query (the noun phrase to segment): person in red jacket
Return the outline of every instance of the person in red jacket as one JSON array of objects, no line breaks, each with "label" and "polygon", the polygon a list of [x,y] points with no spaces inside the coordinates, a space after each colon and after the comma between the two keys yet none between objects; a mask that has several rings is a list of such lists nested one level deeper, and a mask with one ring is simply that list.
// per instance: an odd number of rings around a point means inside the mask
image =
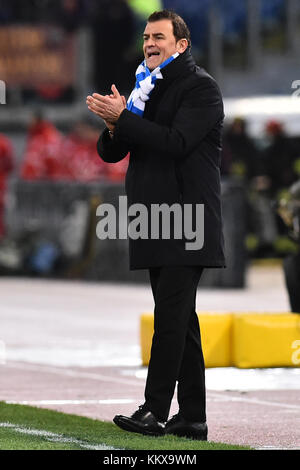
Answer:
[{"label": "person in red jacket", "polygon": [[84,119],[80,119],[75,125],[69,134],[63,140],[60,149],[60,161],[64,168],[65,179],[81,182],[89,182],[102,180],[107,177],[107,170],[108,164],[100,160],[97,152],[96,145],[99,135],[99,126],[95,127],[92,122],[90,122]]},{"label": "person in red jacket", "polygon": [[12,145],[10,141],[7,137],[0,133],[0,238],[2,238],[5,234],[4,212],[5,200],[5,193],[7,185],[7,179],[9,175],[12,171],[14,167],[13,150]]},{"label": "person in red jacket", "polygon": [[61,134],[52,123],[46,120],[38,113],[37,113],[30,124],[28,131],[28,138],[23,163],[21,167],[21,177],[26,180],[53,179],[61,179],[63,176],[63,170],[60,158],[60,147],[62,139],[62,135]]}]

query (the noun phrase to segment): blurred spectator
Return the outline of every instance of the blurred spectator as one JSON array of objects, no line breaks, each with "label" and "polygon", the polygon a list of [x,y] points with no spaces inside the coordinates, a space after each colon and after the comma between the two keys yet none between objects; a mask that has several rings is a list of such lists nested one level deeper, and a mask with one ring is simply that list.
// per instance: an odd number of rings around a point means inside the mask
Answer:
[{"label": "blurred spectator", "polygon": [[107,178],[112,182],[116,182],[116,183],[124,181],[126,174],[129,162],[130,155],[128,152],[128,155],[122,160],[116,163],[112,164],[107,163]]},{"label": "blurred spectator", "polygon": [[51,179],[58,179],[64,177],[64,170],[61,163],[59,151],[62,140],[62,134],[56,129],[54,125],[48,121],[38,112],[34,116],[28,130],[27,144],[21,170],[21,178],[28,180]]},{"label": "blurred spectator", "polygon": [[64,167],[64,178],[70,180],[85,182],[92,181],[97,181],[105,178],[107,174],[107,164],[99,158],[96,147],[99,136],[99,123],[86,119],[82,119],[76,123],[70,134],[66,137],[64,139],[60,148],[60,159]]},{"label": "blurred spectator", "polygon": [[251,222],[250,231],[255,234],[258,240],[258,246],[256,250],[256,256],[274,256],[275,251],[280,249],[281,238],[285,233],[285,228],[283,222],[274,209],[276,200],[280,195],[281,191],[288,188],[290,184],[297,180],[297,174],[294,169],[294,162],[297,155],[291,142],[285,134],[282,124],[274,120],[270,120],[265,127],[265,138],[261,152],[260,165],[258,166],[257,177],[253,179],[250,188],[249,199],[251,211]]},{"label": "blurred spectator", "polygon": [[238,117],[233,120],[224,137],[224,147],[230,155],[231,160],[229,174],[239,177],[246,185],[247,202],[246,211],[247,228],[248,234],[255,246],[255,256],[267,256],[273,252],[273,244],[278,234],[276,222],[276,216],[273,210],[270,195],[270,179],[267,175],[262,155],[247,132],[246,120]]},{"label": "blurred spectator", "polygon": [[136,63],[131,65],[131,60],[128,56],[135,37],[135,20],[134,15],[126,0],[94,0],[93,7],[91,10],[91,22],[93,37],[95,72],[94,80],[97,91],[105,94],[109,92],[112,84],[115,83],[120,91],[125,93],[133,86],[132,82],[128,83],[128,76],[132,67],[132,77],[134,78]]},{"label": "blurred spectator", "polygon": [[297,155],[293,146],[285,134],[282,123],[272,120],[267,123],[265,130],[266,138],[266,146],[263,152],[263,161],[266,175],[270,178],[270,192],[272,196],[276,196],[276,193],[280,190],[288,187],[298,179],[297,175],[294,170],[293,164]]},{"label": "blurred spectator", "polygon": [[84,182],[99,181],[99,180],[108,179],[112,181],[119,182],[124,180],[127,169],[129,156],[118,164],[110,165],[102,161],[99,157],[97,151],[97,144],[101,123],[89,117],[79,120],[69,134],[65,136],[60,133],[51,122],[47,121],[38,111],[34,116],[28,130],[28,139],[22,166],[21,169],[21,177],[26,180],[60,180]]},{"label": "blurred spectator", "polygon": [[258,151],[253,141],[249,136],[247,132],[246,122],[244,119],[237,117],[233,121],[228,130],[224,134],[224,141],[225,157],[227,151],[227,166],[229,163],[229,159],[231,160],[230,165],[230,173],[238,176],[247,181],[252,180],[259,172],[259,160]]},{"label": "blurred spectator", "polygon": [[222,148],[221,161],[221,166],[220,170],[221,172],[221,176],[229,176],[230,174],[232,161],[232,157],[229,145],[228,144],[224,136],[223,138]]},{"label": "blurred spectator", "polygon": [[5,198],[6,185],[7,179],[9,175],[12,171],[14,167],[13,156],[13,151],[11,143],[7,137],[0,133],[0,238],[2,238],[5,234],[4,212]]}]

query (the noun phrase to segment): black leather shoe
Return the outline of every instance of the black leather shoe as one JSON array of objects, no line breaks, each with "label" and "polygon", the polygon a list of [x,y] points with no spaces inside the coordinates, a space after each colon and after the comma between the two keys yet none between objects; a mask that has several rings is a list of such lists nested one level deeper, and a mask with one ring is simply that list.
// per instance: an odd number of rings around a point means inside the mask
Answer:
[{"label": "black leather shoe", "polygon": [[202,422],[193,422],[185,420],[182,416],[178,413],[171,418],[165,425],[165,434],[172,434],[181,437],[186,437],[198,440],[206,441],[208,432],[207,424]]},{"label": "black leather shoe", "polygon": [[164,423],[158,421],[151,411],[146,408],[145,405],[141,405],[137,411],[130,417],[128,417],[121,415],[116,415],[113,420],[114,423],[122,429],[130,432],[134,432],[146,435],[153,436],[160,436],[165,434],[165,427]]}]

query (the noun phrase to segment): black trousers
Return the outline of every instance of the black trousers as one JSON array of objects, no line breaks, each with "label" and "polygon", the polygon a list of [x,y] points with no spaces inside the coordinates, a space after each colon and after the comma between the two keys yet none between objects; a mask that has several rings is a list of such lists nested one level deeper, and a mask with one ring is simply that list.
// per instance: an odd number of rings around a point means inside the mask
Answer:
[{"label": "black trousers", "polygon": [[295,313],[300,313],[300,253],[296,253],[298,254],[288,256],[284,259],[283,268],[284,266],[285,281],[288,292],[291,311]]},{"label": "black trousers", "polygon": [[168,419],[169,412],[177,381],[177,396],[180,412],[188,421],[206,422],[205,371],[198,318],[195,309],[197,287],[204,267],[196,266],[168,266],[149,269],[150,279],[155,305],[154,314],[154,333],[152,341],[151,353],[145,390],[145,403],[158,419],[164,421]]}]

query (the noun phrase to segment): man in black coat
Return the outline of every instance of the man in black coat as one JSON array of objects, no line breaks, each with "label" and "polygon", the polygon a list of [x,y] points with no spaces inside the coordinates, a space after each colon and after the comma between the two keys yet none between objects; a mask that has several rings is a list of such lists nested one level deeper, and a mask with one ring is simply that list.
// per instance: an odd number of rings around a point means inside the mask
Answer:
[{"label": "man in black coat", "polygon": [[[125,186],[129,205],[141,204],[148,209],[147,227],[151,227],[150,237],[143,233],[129,239],[130,269],[148,269],[155,303],[154,316],[154,330],[145,393],[145,403],[130,417],[117,415],[113,421],[125,430],[151,435],[169,433],[203,440],[207,439],[205,400],[205,374],[198,319],[195,309],[197,286],[204,268],[225,267],[220,194],[220,175],[221,131],[224,117],[221,93],[214,79],[196,64],[190,52],[190,33],[183,19],[173,12],[164,10],[153,14],[149,17],[144,33],[144,49],[145,60],[137,70],[135,87],[126,104],[124,97],[120,96],[116,87],[112,84],[112,94],[104,96],[95,93],[87,98],[88,108],[103,119],[107,127],[99,138],[98,153],[104,161],[112,163],[120,161],[130,152],[130,161],[126,177]],[[166,227],[157,228],[152,216],[154,208],[163,206],[171,209],[167,237],[163,232]],[[165,424],[168,417],[176,382],[179,412]],[[176,218],[175,211],[178,207],[183,208],[182,220]]]}]

